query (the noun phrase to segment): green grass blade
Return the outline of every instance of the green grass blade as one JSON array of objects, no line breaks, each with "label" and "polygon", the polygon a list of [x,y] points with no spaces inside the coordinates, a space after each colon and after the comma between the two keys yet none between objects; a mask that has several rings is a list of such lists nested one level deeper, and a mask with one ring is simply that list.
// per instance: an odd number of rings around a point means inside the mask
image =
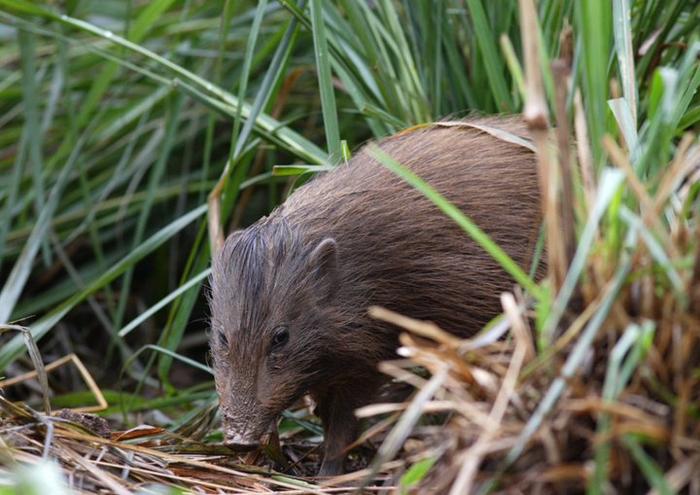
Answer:
[{"label": "green grass blade", "polygon": [[663,473],[659,467],[654,461],[644,450],[637,439],[632,435],[625,435],[622,439],[623,446],[625,446],[651,486],[661,495],[671,495],[676,493],[668,484]]},{"label": "green grass blade", "polygon": [[45,189],[43,176],[42,137],[39,121],[39,110],[36,103],[40,100],[35,79],[37,70],[36,65],[35,34],[19,28],[18,33],[22,70],[23,113],[28,134],[28,158],[32,165],[31,168],[34,185],[35,214],[38,217],[44,208],[45,194]]},{"label": "green grass blade", "polygon": [[[249,80],[251,66],[257,40],[260,35],[260,30],[264,13],[267,6],[267,0],[260,0],[257,7],[255,16],[251,27],[246,46],[242,71],[239,82],[237,98],[240,102],[244,101]],[[245,143],[239,134],[242,116],[241,114],[242,110],[241,106],[237,106],[232,133],[232,146],[231,160],[235,162]]]},{"label": "green grass blade", "polygon": [[[615,401],[626,385],[631,375],[631,371],[637,367],[649,348],[650,340],[653,336],[654,327],[652,322],[646,321],[642,328],[636,324],[630,324],[616,344],[611,352],[603,388],[603,399],[610,404]],[[608,479],[611,445],[610,441],[601,441],[596,447],[594,457],[595,464],[594,474],[589,481],[587,493],[591,495],[602,495]],[[599,438],[608,438],[611,421],[609,413],[604,412],[599,415],[596,433]]]},{"label": "green grass blade", "polygon": [[633,48],[632,41],[632,34],[630,4],[630,0],[613,0],[613,32],[614,36],[617,60],[621,78],[624,96],[630,109],[632,117],[632,123],[635,129],[637,128],[637,106],[638,102]]},{"label": "green grass blade", "polygon": [[323,16],[323,0],[310,0],[310,6],[314,49],[318,78],[327,147],[331,162],[339,161],[341,156],[341,149],[337,110],[330,66],[330,58]]},{"label": "green grass blade", "polygon": [[607,0],[590,0],[583,2],[575,2],[575,17],[577,21],[577,31],[579,47],[581,52],[581,73],[583,88],[584,104],[586,108],[590,139],[595,163],[600,165],[603,157],[602,146],[602,138],[605,132],[605,126],[606,120],[605,107],[608,91],[608,68],[610,55],[611,7]]},{"label": "green grass blade", "polygon": [[[66,16],[57,16],[51,12],[45,10],[41,10],[42,17],[57,21],[65,25],[90,33],[143,56],[152,61],[175,76],[173,84],[187,91],[190,95],[198,97],[200,101],[208,103],[212,107],[229,116],[234,116],[237,108],[240,103],[242,116],[248,120],[251,113],[250,106],[238,100],[235,96],[188,70],[145,48],[131,41],[84,21]],[[293,153],[310,162],[319,163],[326,163],[327,155],[315,145],[300,135],[264,113],[260,113],[254,123],[254,128],[270,139],[274,139]],[[0,0],[1,5],[9,0]]]},{"label": "green grass blade", "polygon": [[473,21],[474,31],[477,41],[479,49],[484,60],[484,67],[492,90],[496,105],[499,111],[503,112],[512,111],[513,107],[511,98],[505,78],[505,73],[502,59],[500,58],[493,31],[487,19],[483,3],[479,0],[466,0],[466,4]]},{"label": "green grass blade", "polygon": [[608,104],[615,118],[618,127],[622,133],[628,148],[631,152],[631,156],[632,162],[635,162],[639,154],[639,147],[638,136],[635,122],[635,118],[630,107],[627,99],[623,98],[617,98],[608,101]]},{"label": "green grass blade", "polygon": [[[173,147],[179,122],[179,117],[184,101],[184,95],[178,95],[167,118],[167,126],[159,157],[153,167],[149,178],[146,197],[140,212],[132,242],[132,249],[137,248],[145,232],[146,227],[155,199],[154,199],[160,185],[165,169],[166,164]],[[133,276],[133,266],[126,271],[121,288],[122,293],[114,320],[114,328],[121,327]]]},{"label": "green grass blade", "polygon": [[63,167],[52,188],[46,204],[40,214],[24,247],[0,293],[0,322],[7,322],[28,280],[35,257],[46,238],[51,220],[59,204],[59,200],[70,175],[76,165],[82,149],[82,143],[73,150],[67,162]]},{"label": "green grass blade", "polygon": [[615,169],[605,169],[601,178],[595,204],[579,239],[577,249],[559,293],[555,300],[544,324],[539,347],[544,348],[548,346],[555,329],[566,308],[586,265],[586,262],[595,238],[599,222],[615,197],[624,178],[623,172]]},{"label": "green grass blade", "polygon": [[155,345],[146,345],[141,348],[132,356],[130,360],[125,363],[125,368],[128,368],[131,362],[140,354],[145,351],[150,350],[160,354],[166,355],[172,359],[176,359],[194,368],[212,375],[214,373],[210,367],[168,349]]},{"label": "green grass blade", "polygon": [[518,60],[511,42],[509,38],[503,33],[500,38],[500,44],[506,63],[519,95],[522,101],[526,101],[526,90],[522,68]]},{"label": "green grass blade", "polygon": [[[90,283],[85,289],[74,295],[44,317],[31,326],[32,335],[35,340],[39,340],[49,331],[74,307],[86,299],[90,295],[113,281],[140,260],[152,252],[165,242],[192,222],[206,213],[206,205],[203,205],[178,218],[154,234],[98,278]],[[20,337],[12,339],[0,349],[0,370],[4,370],[12,362],[23,353],[23,344]]]},{"label": "green grass blade", "polygon": [[[174,352],[180,343],[190,319],[190,315],[197,300],[201,289],[201,281],[181,296],[177,301],[169,315],[168,322],[159,339],[160,346]],[[188,268],[184,273],[197,273],[206,269],[210,261],[210,255],[206,244],[202,242],[207,227],[202,222],[195,247],[188,261]],[[169,389],[169,374],[172,363],[172,357],[164,353],[159,359],[158,372],[161,380]]]},{"label": "green grass blade", "polygon": [[211,272],[210,268],[201,272],[176,289],[149,308],[141,313],[138,317],[134,319],[117,332],[120,337],[124,337],[141,324],[175,299],[205,279]]},{"label": "green grass blade", "polygon": [[[298,32],[298,18],[293,18],[290,22],[279,45],[278,45],[263,79],[253,104],[248,114],[240,136],[237,141],[241,147],[245,144],[257,121],[267,118],[263,111],[273,95],[273,91],[283,76],[283,69],[287,63],[295,45]],[[309,146],[310,143],[303,143],[312,153],[306,153],[314,157],[316,163],[325,163],[326,157],[322,151],[314,146]],[[239,156],[242,150],[237,150],[234,155]],[[305,0],[301,0],[300,5],[303,9]],[[241,106],[242,110],[245,110],[245,106]],[[278,128],[283,126],[278,123]]]},{"label": "green grass blade", "polygon": [[5,191],[7,199],[2,210],[2,216],[3,220],[0,224],[0,268],[1,268],[7,256],[5,247],[8,233],[11,227],[13,218],[12,210],[16,203],[20,188],[20,183],[24,169],[23,165],[25,161],[27,136],[28,131],[27,127],[24,127],[21,138],[17,146],[18,150],[16,157],[12,166],[12,170],[10,182]]}]

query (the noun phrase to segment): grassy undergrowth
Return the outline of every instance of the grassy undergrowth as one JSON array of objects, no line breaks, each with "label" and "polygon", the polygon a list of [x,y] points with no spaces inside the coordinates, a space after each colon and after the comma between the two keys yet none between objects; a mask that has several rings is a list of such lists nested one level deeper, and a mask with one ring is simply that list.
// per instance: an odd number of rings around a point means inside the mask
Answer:
[{"label": "grassy undergrowth", "polygon": [[[375,314],[407,328],[402,352],[410,361],[385,367],[388,373],[404,377],[417,364],[430,372],[410,378],[421,391],[405,405],[368,408],[361,414],[381,416],[352,460],[370,469],[337,483],[366,482],[369,491],[434,489],[441,492],[496,491],[509,488],[600,492],[698,492],[700,369],[700,149],[697,137],[700,120],[700,5],[690,0],[553,0],[549,1],[419,0],[150,1],[42,2],[0,0],[0,345],[0,375],[12,378],[75,353],[78,358],[50,371],[45,379],[4,386],[0,406],[0,493],[13,493],[29,478],[15,463],[33,463],[44,451],[82,474],[71,480],[73,490],[151,490],[146,483],[236,491],[269,489],[324,492],[332,488],[296,478],[314,473],[320,429],[303,406],[286,414],[280,426],[281,445],[243,459],[217,457],[216,399],[206,357],[207,326],[204,294],[210,256],[206,219],[208,195],[218,182],[223,185],[222,215],[227,230],[247,225],[268,212],[311,173],[335,165],[364,141],[447,116],[524,112],[540,157],[548,277],[542,283],[521,279],[524,289],[502,297],[505,316],[474,340],[457,342],[433,328],[376,310]],[[119,431],[144,423],[154,428],[115,433],[103,441],[38,413],[39,409],[92,407],[101,394],[109,406],[100,413]],[[469,232],[469,222],[387,156],[380,161],[430,196]],[[134,469],[125,479],[114,473],[129,462]],[[440,412],[439,428],[422,414]],[[282,476],[259,468],[270,460]],[[51,405],[44,404],[42,389],[51,390]]]}]

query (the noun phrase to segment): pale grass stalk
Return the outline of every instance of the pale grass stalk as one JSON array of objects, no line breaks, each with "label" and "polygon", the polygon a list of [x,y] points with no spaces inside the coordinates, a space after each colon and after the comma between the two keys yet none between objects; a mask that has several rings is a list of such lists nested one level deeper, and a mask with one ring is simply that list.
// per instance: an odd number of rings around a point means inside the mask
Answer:
[{"label": "pale grass stalk", "polygon": [[[45,367],[38,347],[30,329],[21,325],[7,324],[0,323],[0,334],[6,331],[15,331],[21,333],[28,351],[30,358],[35,369],[34,374],[37,378],[42,392],[42,403],[45,414],[50,416],[51,412],[51,406],[49,400],[50,392],[47,375],[47,371]],[[0,382],[0,390],[12,383],[7,380]]]},{"label": "pale grass stalk", "polygon": [[581,93],[580,89],[576,89],[574,96],[574,104],[575,116],[574,120],[575,128],[577,154],[583,183],[583,188],[586,206],[585,213],[588,213],[595,203],[596,193],[597,188],[596,183],[596,176],[592,158],[586,120],[586,115],[583,106]]},{"label": "pale grass stalk", "polygon": [[65,448],[67,449],[61,449],[60,453],[63,459],[67,459],[80,466],[94,476],[100,481],[113,493],[119,495],[130,495],[132,492],[124,486],[118,478],[104,470],[100,469],[91,462],[76,454],[71,449]]},{"label": "pale grass stalk", "polygon": [[568,265],[565,254],[565,246],[561,240],[562,224],[559,203],[560,173],[551,149],[549,134],[549,117],[544,85],[541,72],[540,47],[538,34],[539,30],[536,9],[533,0],[519,0],[521,32],[524,50],[527,96],[524,112],[524,116],[536,145],[543,215],[546,224],[547,252],[549,278],[555,293],[559,290],[565,278]]},{"label": "pale grass stalk", "polygon": [[369,474],[365,479],[363,483],[363,487],[367,485],[371,479],[382,467],[385,463],[393,458],[406,440],[423,413],[425,404],[429,402],[435,394],[440,388],[447,377],[449,369],[447,365],[443,365],[435,370],[433,375],[423,388],[417,393],[404,413],[382,443],[369,467]]},{"label": "pale grass stalk", "polygon": [[568,25],[561,34],[561,56],[552,63],[552,70],[554,77],[556,124],[555,134],[557,138],[558,162],[561,181],[561,194],[558,199],[557,204],[560,217],[562,243],[563,257],[560,263],[563,267],[562,280],[575,253],[576,248],[575,227],[575,210],[579,208],[577,197],[574,192],[573,176],[571,154],[569,122],[566,105],[568,97],[567,89],[571,83],[570,73],[573,54],[573,31]]},{"label": "pale grass stalk", "polygon": [[525,351],[524,362],[531,362],[536,356],[536,352],[532,338],[532,332],[523,316],[518,304],[517,304],[514,296],[510,293],[503,293],[501,296],[501,302],[505,313],[511,324],[511,331],[516,341],[516,346],[520,345],[524,346]]},{"label": "pale grass stalk", "polygon": [[[355,410],[355,415],[359,418],[364,418],[399,411],[403,411],[407,408],[409,404],[405,402],[401,403],[377,403],[364,406]],[[456,402],[447,400],[433,400],[425,404],[424,411],[428,413],[433,413],[454,410],[458,409],[458,405]]]},{"label": "pale grass stalk", "polygon": [[[677,464],[665,474],[665,478],[666,482],[671,489],[678,493],[679,492],[690,483],[694,476],[697,480],[698,469],[700,468],[700,454],[695,454],[683,460]],[[654,489],[647,492],[647,495],[661,495],[659,490]]]},{"label": "pale grass stalk", "polygon": [[520,25],[523,41],[525,65],[525,78],[527,99],[525,105],[524,116],[530,127],[544,130],[548,129],[548,114],[543,82],[540,68],[539,49],[537,12],[533,0],[519,0],[520,14]]},{"label": "pale grass stalk", "polygon": [[569,345],[570,345],[579,334],[585,325],[599,308],[602,302],[602,293],[597,298],[587,305],[584,311],[580,314],[554,343],[540,354],[538,358],[527,366],[523,372],[521,378],[525,379],[549,362],[554,355],[563,351]]},{"label": "pale grass stalk", "polygon": [[[80,359],[75,353],[71,353],[56,360],[45,366],[43,371],[45,375],[69,362],[73,364],[78,370],[81,376],[99,405],[72,408],[73,411],[86,413],[89,412],[98,412],[107,409],[108,404],[101,390],[90,373]],[[0,389],[24,382],[40,375],[39,370],[35,370],[13,377],[13,378],[0,381]]]},{"label": "pale grass stalk", "polygon": [[669,168],[664,174],[654,198],[654,210],[659,216],[663,208],[673,191],[687,176],[698,164],[700,160],[700,153],[697,146],[689,157],[690,146],[696,141],[697,137],[690,133],[685,133],[677,147],[676,155]]},{"label": "pale grass stalk", "polygon": [[[494,424],[491,428],[485,429],[474,444],[470,448],[460,455],[460,462],[462,466],[451,488],[450,495],[458,495],[466,493],[471,493],[475,477],[479,466],[493,437],[497,434],[509,403],[516,387],[520,371],[528,353],[528,337],[523,338],[515,330],[513,336],[516,344],[511,361],[498,394],[493,404],[489,417]],[[517,312],[513,314],[507,310],[513,307],[510,302],[515,306],[515,300],[507,302],[508,308],[504,303],[504,308],[512,324],[512,328],[517,327],[521,318]]]},{"label": "pale grass stalk", "polygon": [[211,253],[213,258],[223,247],[225,235],[221,218],[221,196],[228,179],[230,164],[230,160],[228,160],[220,177],[215,186],[208,196],[208,215],[207,219],[208,223],[208,230]]},{"label": "pale grass stalk", "polygon": [[443,344],[454,349],[462,343],[462,340],[443,330],[433,323],[418,320],[404,316],[390,310],[377,306],[372,306],[367,310],[370,317],[393,324],[402,328],[421,337],[427,338]]}]

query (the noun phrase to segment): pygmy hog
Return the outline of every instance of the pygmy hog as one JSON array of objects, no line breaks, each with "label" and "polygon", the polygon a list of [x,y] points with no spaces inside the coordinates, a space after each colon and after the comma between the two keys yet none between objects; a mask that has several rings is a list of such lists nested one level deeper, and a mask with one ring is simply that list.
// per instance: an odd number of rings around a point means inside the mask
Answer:
[{"label": "pygmy hog", "polygon": [[[398,329],[367,317],[367,306],[379,305],[414,318],[430,320],[451,333],[469,337],[499,312],[499,294],[512,288],[512,279],[450,219],[418,192],[381,165],[364,148],[346,163],[298,188],[278,209],[248,228],[231,234],[213,261],[210,302],[212,319],[211,349],[226,444],[243,448],[254,446],[282,412],[307,392],[315,399],[325,434],[325,450],[320,475],[342,473],[345,447],[355,438],[357,425],[353,410],[370,402],[383,380],[376,363],[396,355]],[[430,184],[464,212],[524,268],[530,264],[540,224],[539,196],[535,154],[516,139],[503,139],[493,128],[504,130],[510,137],[527,135],[520,120],[511,118],[447,122],[406,131],[383,140],[379,147]]]}]

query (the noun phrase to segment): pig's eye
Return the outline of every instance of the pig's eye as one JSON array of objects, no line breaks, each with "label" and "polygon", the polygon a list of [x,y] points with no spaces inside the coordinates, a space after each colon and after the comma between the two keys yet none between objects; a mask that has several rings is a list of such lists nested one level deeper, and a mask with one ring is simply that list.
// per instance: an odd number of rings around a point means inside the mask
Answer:
[{"label": "pig's eye", "polygon": [[228,347],[228,340],[227,336],[224,331],[221,330],[217,330],[219,342],[220,342],[222,346],[227,347]]},{"label": "pig's eye", "polygon": [[271,352],[279,351],[289,340],[289,332],[287,326],[279,326],[274,329],[273,334],[271,345]]}]

